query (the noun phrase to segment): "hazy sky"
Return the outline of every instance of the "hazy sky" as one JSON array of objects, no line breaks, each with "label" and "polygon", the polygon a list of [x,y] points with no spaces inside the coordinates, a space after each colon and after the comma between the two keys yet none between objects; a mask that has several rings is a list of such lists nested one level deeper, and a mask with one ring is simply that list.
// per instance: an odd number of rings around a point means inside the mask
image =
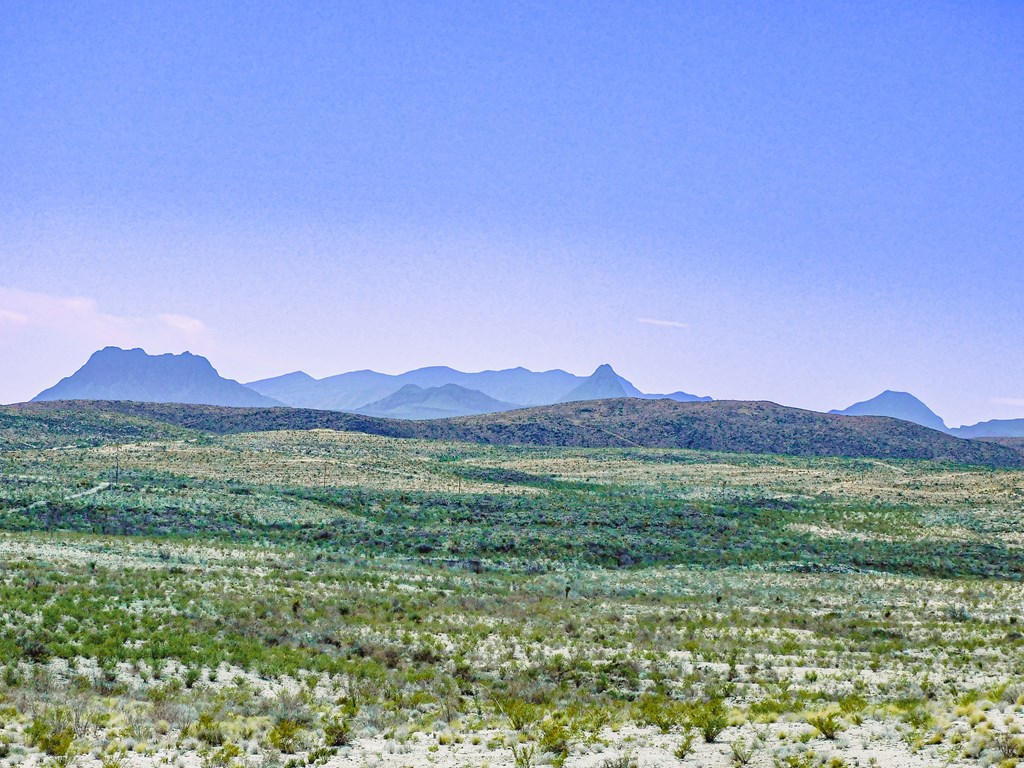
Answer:
[{"label": "hazy sky", "polygon": [[298,369],[320,376],[364,367],[393,372],[435,363],[473,370],[521,365],[586,373],[606,361],[645,391],[675,390],[828,409],[898,388],[916,393],[951,423],[1024,416],[1024,7],[1021,2],[611,3],[88,3],[11,1],[0,12],[0,401],[26,400],[108,344],[207,354],[222,374],[245,381]]}]

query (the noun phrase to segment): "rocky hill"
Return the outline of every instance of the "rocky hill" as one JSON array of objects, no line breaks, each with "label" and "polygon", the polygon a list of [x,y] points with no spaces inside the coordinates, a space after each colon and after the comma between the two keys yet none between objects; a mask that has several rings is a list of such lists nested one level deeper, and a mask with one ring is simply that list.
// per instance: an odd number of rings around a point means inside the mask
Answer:
[{"label": "rocky hill", "polygon": [[836,456],[886,460],[915,459],[999,467],[1024,467],[1024,453],[1014,445],[963,439],[902,420],[885,417],[849,417],[817,413],[766,402],[726,401],[682,403],[670,400],[623,398],[560,404],[485,415],[423,421],[388,419],[340,412],[285,408],[229,408],[208,406],[122,402],[34,403],[7,407],[11,410],[44,413],[48,408],[65,419],[76,410],[90,414],[102,410],[213,433],[322,428],[353,431],[394,437],[462,441],[497,445],[605,447],[647,447],[804,456]]}]

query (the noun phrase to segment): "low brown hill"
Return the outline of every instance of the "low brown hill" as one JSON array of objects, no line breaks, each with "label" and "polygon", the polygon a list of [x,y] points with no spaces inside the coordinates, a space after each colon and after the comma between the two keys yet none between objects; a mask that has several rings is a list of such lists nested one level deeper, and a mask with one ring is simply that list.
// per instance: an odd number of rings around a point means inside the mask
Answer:
[{"label": "low brown hill", "polygon": [[977,442],[983,442],[995,444],[1011,448],[1016,450],[1024,455],[1024,437],[1012,437],[984,436],[970,439]]},{"label": "low brown hill", "polygon": [[682,402],[625,398],[554,405],[495,414],[422,423],[428,437],[503,445],[520,444],[595,447],[618,447],[635,446],[808,456],[838,456],[890,459],[919,459],[1000,466],[1023,466],[1024,456],[1010,447],[957,438],[913,423],[887,417],[831,415],[759,401]]},{"label": "low brown hill", "polygon": [[69,418],[74,414],[112,413],[136,419],[143,419],[207,433],[220,434],[282,430],[332,429],[395,437],[418,437],[417,422],[366,416],[344,412],[282,407],[235,407],[189,404],[122,401],[78,400],[22,403],[0,408],[14,412],[39,415],[49,413],[55,418]]},{"label": "low brown hill", "polygon": [[7,409],[60,419],[93,418],[97,412],[118,414],[217,434],[288,429],[334,429],[403,438],[441,439],[500,445],[531,445],[585,447],[659,447],[731,452],[889,459],[915,459],[1003,467],[1024,467],[1024,453],[1011,446],[959,438],[911,423],[886,417],[830,415],[762,402],[731,401],[691,402],[624,398],[559,404],[485,415],[421,421],[376,418],[341,412],[288,408],[250,408],[129,402],[81,401],[20,404]]}]

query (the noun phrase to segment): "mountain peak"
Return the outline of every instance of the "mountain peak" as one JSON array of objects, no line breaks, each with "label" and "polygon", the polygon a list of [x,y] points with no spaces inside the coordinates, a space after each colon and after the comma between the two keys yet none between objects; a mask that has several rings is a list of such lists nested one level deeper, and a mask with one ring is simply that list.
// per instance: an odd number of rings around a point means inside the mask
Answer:
[{"label": "mountain peak", "polygon": [[236,381],[221,377],[207,358],[189,353],[150,355],[140,348],[125,349],[109,346],[94,352],[78,371],[36,396],[34,401],[63,400],[123,400],[239,406],[273,406],[281,403],[247,388]]},{"label": "mountain peak", "polygon": [[841,410],[834,410],[829,413],[856,416],[884,416],[900,419],[941,431],[949,431],[943,420],[918,398],[907,392],[892,390],[886,390],[870,400],[857,403]]},{"label": "mountain peak", "polygon": [[608,362],[598,366],[592,375],[588,377],[562,397],[560,402],[570,402],[611,398],[634,397],[642,394],[630,382],[618,375]]},{"label": "mountain peak", "polygon": [[303,371],[294,371],[289,373],[267,379],[256,380],[245,384],[246,386],[255,388],[256,385],[260,385],[269,381],[286,382],[297,384],[309,384],[317,381],[316,379]]},{"label": "mountain peak", "polygon": [[489,413],[514,409],[515,405],[497,400],[477,390],[469,389],[454,383],[448,383],[440,386],[424,388],[411,383],[403,386],[392,394],[357,410],[360,414],[382,417],[412,419],[417,420]]}]

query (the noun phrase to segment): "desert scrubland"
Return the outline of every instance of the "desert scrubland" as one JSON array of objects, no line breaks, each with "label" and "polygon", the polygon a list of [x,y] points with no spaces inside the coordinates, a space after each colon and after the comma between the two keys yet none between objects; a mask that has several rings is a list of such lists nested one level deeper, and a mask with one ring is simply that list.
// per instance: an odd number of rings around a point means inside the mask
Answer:
[{"label": "desert scrubland", "polygon": [[0,424],[0,760],[8,765],[234,768],[308,765],[628,768],[632,766],[1011,766],[1024,756],[1024,567],[1020,521],[1024,506],[1024,471],[910,461],[742,455],[645,448],[494,447],[315,430],[215,436],[109,418],[100,440],[72,427],[35,432],[23,423]]}]

